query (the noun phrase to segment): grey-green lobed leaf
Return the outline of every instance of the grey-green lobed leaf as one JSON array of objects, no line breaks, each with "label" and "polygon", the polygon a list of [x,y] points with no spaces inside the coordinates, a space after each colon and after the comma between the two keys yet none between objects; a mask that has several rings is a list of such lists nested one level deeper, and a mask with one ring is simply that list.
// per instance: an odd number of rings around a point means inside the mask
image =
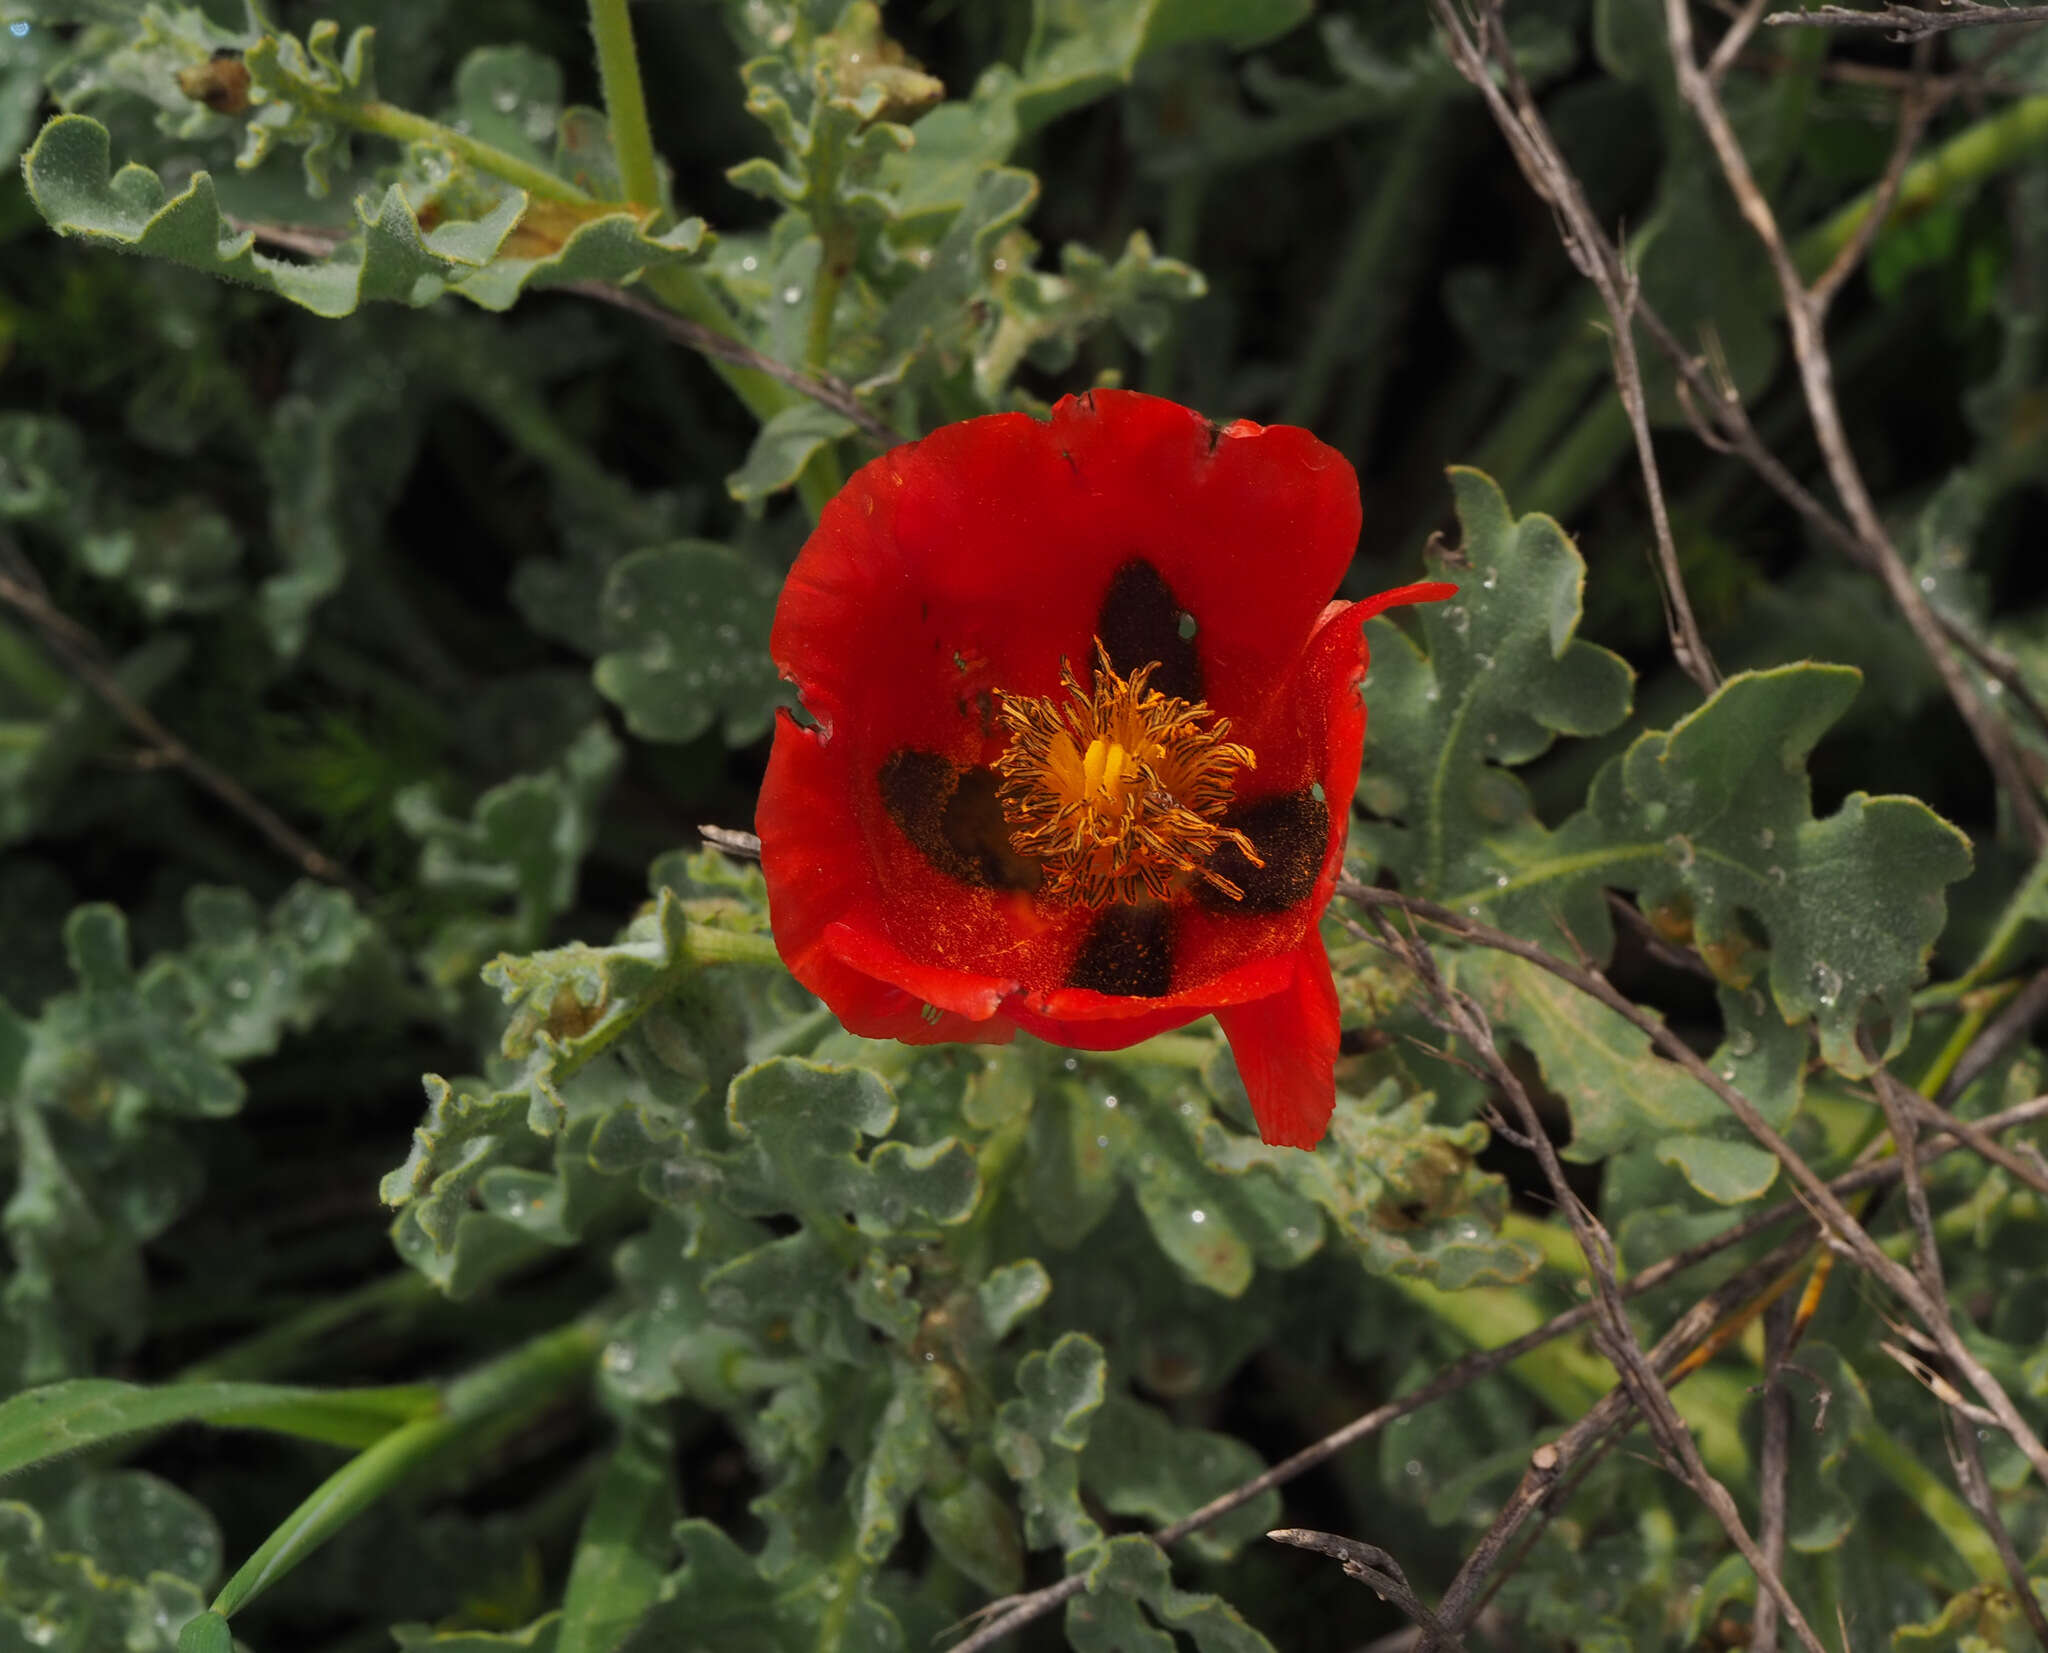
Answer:
[{"label": "grey-green lobed leaf", "polygon": [[133,162],[113,172],[108,129],[86,115],[65,115],[46,125],[22,162],[31,198],[53,229],[119,250],[163,259],[275,294],[320,316],[340,317],[373,300],[422,307],[453,291],[490,310],[506,310],[526,289],[580,282],[618,283],[651,268],[688,263],[704,244],[702,220],[687,219],[659,236],[649,236],[629,207],[586,216],[532,245],[514,235],[532,206],[524,191],[506,191],[481,218],[451,220],[423,230],[417,211],[397,184],[357,204],[354,231],[325,257],[308,263],[260,253],[253,232],[235,228],[223,217],[210,174],[197,171],[174,197],[155,173]]},{"label": "grey-green lobed leaf", "polygon": [[[691,741],[717,723],[728,745],[745,745],[766,733],[784,693],[768,651],[768,631],[779,583],[769,572],[723,546],[703,541],[683,541],[635,552],[616,565],[606,581],[600,607],[606,651],[596,662],[593,678],[600,692],[620,707],[632,732],[650,740]],[[806,449],[775,487],[793,481],[811,450]],[[765,426],[755,448],[768,438]]]}]

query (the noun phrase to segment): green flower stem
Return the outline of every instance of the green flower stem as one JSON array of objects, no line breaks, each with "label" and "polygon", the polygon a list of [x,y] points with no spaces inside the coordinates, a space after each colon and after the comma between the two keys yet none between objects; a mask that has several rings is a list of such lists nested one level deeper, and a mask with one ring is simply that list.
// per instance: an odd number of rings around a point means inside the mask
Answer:
[{"label": "green flower stem", "polygon": [[589,14],[613,148],[626,198],[637,205],[662,206],[659,176],[627,0],[590,0]]},{"label": "green flower stem", "polygon": [[[1482,444],[1474,463],[1499,479],[1511,498],[1527,499],[1534,509],[1556,510],[1555,502],[1525,472],[1552,437],[1568,426],[1569,459],[1562,451],[1539,473],[1546,484],[1559,479],[1605,479],[1631,442],[1627,425],[1610,390],[1573,425],[1608,366],[1607,352],[1581,340],[1603,315],[1590,294],[1581,300],[1577,323],[1547,369],[1529,384]],[[2020,99],[1999,114],[1962,131],[1906,170],[1891,220],[1909,219],[1963,192],[2048,142],[2048,95]],[[1853,235],[1876,203],[1874,185],[1796,239],[1791,249],[1797,266],[1809,277],[1824,269]],[[1631,260],[1643,249],[1632,244],[1626,251]]]},{"label": "green flower stem", "polygon": [[1904,1448],[1882,1428],[1872,1423],[1854,1436],[1855,1445],[1867,1462],[1906,1495],[1908,1501],[1940,1532],[1980,1583],[2004,1587],[2008,1581],[1996,1547],[1977,1519],[1947,1483],[1928,1469],[1918,1456]]},{"label": "green flower stem", "polygon": [[806,344],[806,368],[813,373],[827,372],[833,322],[838,298],[857,251],[857,233],[853,225],[836,218],[819,226],[821,248],[817,276],[813,286]]},{"label": "green flower stem", "polygon": [[[1196,257],[1203,211],[1211,177],[1208,167],[1198,166],[1173,175],[1166,187],[1160,250],[1163,256],[1191,264]],[[1172,394],[1184,330],[1180,308],[1172,309],[1164,335],[1143,362],[1141,388],[1151,394],[1164,396]]]},{"label": "green flower stem", "polygon": [[1355,217],[1308,345],[1300,360],[1278,422],[1309,425],[1323,408],[1340,367],[1357,360],[1374,385],[1347,385],[1346,401],[1372,400],[1394,356],[1381,346],[1404,314],[1412,271],[1426,244],[1416,228],[1440,169],[1444,107],[1437,99],[1424,99],[1384,140],[1385,169],[1376,176],[1370,206]]},{"label": "green flower stem", "polygon": [[229,1617],[297,1565],[345,1525],[402,1484],[430,1471],[479,1457],[587,1381],[606,1332],[602,1322],[586,1318],[552,1331],[449,1385],[438,1413],[400,1427],[350,1460],[324,1482],[267,1538],[222,1588],[211,1609]]},{"label": "green flower stem", "polygon": [[2006,966],[2028,924],[2048,914],[2043,898],[2048,898],[2048,854],[2038,860],[2004,905],[1996,924],[1974,963],[1953,983],[1944,990],[1957,998],[1985,983]]},{"label": "green flower stem", "polygon": [[405,144],[417,142],[435,145],[459,156],[473,166],[535,196],[573,204],[589,204],[593,199],[583,190],[539,166],[457,130],[391,104],[379,101],[362,102],[307,90],[294,94],[299,105],[329,121]]}]

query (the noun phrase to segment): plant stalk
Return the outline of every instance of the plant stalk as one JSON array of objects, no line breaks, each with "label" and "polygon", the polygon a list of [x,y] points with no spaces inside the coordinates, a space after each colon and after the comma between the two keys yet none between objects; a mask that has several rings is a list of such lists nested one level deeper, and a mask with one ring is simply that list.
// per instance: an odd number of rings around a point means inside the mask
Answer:
[{"label": "plant stalk", "polygon": [[626,199],[637,205],[659,208],[663,205],[659,174],[627,0],[590,0],[589,14],[612,145]]}]

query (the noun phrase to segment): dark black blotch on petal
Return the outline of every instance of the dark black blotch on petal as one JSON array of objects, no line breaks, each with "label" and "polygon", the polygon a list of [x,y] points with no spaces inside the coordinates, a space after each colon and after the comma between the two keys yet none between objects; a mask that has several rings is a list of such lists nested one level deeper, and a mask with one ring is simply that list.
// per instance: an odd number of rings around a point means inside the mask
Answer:
[{"label": "dark black blotch on petal", "polygon": [[1218,912],[1273,914],[1292,908],[1313,893],[1329,843],[1330,817],[1328,806],[1309,789],[1265,798],[1228,810],[1217,824],[1246,834],[1265,865],[1255,867],[1234,842],[1225,842],[1210,858],[1209,869],[1241,888],[1243,898],[1236,900],[1204,881],[1194,891],[1204,906]]},{"label": "dark black blotch on petal", "polygon": [[965,769],[932,752],[903,747],[888,757],[878,774],[882,800],[892,819],[937,871],[960,882],[977,886],[1022,890],[1036,889],[1042,878],[1040,865],[1016,852],[997,797],[998,779],[989,769]]},{"label": "dark black blotch on petal", "polygon": [[1158,997],[1170,993],[1173,967],[1171,911],[1163,906],[1115,906],[1104,910],[1094,923],[1075,961],[1066,983],[1072,987],[1125,996]]},{"label": "dark black blotch on petal", "polygon": [[1154,566],[1140,557],[1123,563],[1113,575],[1098,612],[1096,630],[1117,673],[1126,677],[1150,662],[1157,665],[1148,683],[1161,693],[1193,702],[1203,697],[1201,669],[1192,631],[1182,624],[1183,609],[1173,591]]}]

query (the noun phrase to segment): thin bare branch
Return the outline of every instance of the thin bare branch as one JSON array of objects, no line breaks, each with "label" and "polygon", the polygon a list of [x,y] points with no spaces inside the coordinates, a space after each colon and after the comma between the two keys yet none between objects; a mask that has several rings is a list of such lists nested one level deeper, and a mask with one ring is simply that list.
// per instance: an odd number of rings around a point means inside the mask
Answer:
[{"label": "thin bare branch", "polygon": [[1919,1129],[1935,1126],[1953,1132],[1968,1149],[1982,1159],[2003,1169],[2019,1183],[2048,1198],[2048,1167],[2031,1144],[2024,1145],[2024,1151],[2016,1151],[2001,1144],[1984,1132],[1980,1125],[1945,1113],[1910,1088],[1902,1086],[1903,1098],[1900,1105],[1909,1112]]},{"label": "thin bare branch", "polygon": [[[765,375],[852,422],[862,435],[880,448],[892,447],[909,439],[863,405],[851,385],[831,375],[809,375],[718,331],[678,315],[624,287],[593,281],[564,284],[561,289],[627,311],[652,325],[671,340],[706,357]],[[345,237],[341,231],[230,218],[230,226],[265,243],[313,257],[326,257]]]},{"label": "thin bare branch", "polygon": [[1438,904],[1345,882],[1342,892],[1366,905],[1398,907],[1468,941],[1513,954],[1587,993],[1648,1036],[1660,1051],[1719,1098],[1758,1143],[1778,1160],[1819,1221],[1844,1253],[1906,1303],[1949,1360],[2012,1437],[2044,1484],[2048,1486],[2048,1451],[1999,1382],[1964,1345],[1942,1303],[1928,1296],[1913,1273],[1889,1257],[1814,1171],[1746,1097],[1699,1056],[1660,1019],[1621,994],[1598,970],[1556,958],[1534,943],[1464,918]]},{"label": "thin bare branch", "polygon": [[1975,1428],[1945,1412],[1945,1429],[1950,1459],[1965,1501],[1971,1506],[1995,1544],[2012,1587],[2012,1593],[2044,1653],[2048,1653],[2048,1620],[2016,1545],[1997,1508],[1996,1497],[1985,1470],[1981,1448]]},{"label": "thin bare branch", "polygon": [[[1782,1368],[1791,1345],[1794,1305],[1789,1298],[1779,1298],[1766,1310],[1764,1377],[1760,1399],[1761,1419],[1759,1469],[1759,1544],[1771,1568],[1782,1570],[1787,1518],[1787,1482],[1790,1436],[1790,1400],[1782,1381]],[[1769,1592],[1759,1592],[1753,1610],[1749,1643],[1751,1653],[1778,1653],[1777,1598]]]},{"label": "thin bare branch", "polygon": [[697,829],[704,840],[728,855],[741,859],[759,861],[761,853],[761,840],[754,833],[702,823]]},{"label": "thin bare branch", "polygon": [[1706,72],[1711,80],[1718,84],[1750,38],[1761,19],[1768,0],[1750,0],[1733,19],[1707,64]]},{"label": "thin bare branch", "polygon": [[[1556,1202],[1566,1215],[1588,1267],[1598,1308],[1596,1340],[1673,1470],[1704,1503],[1755,1573],[1761,1588],[1773,1595],[1785,1620],[1809,1653],[1827,1651],[1787,1588],[1780,1573],[1750,1533],[1726,1487],[1707,1469],[1689,1429],[1677,1412],[1661,1378],[1639,1344],[1626,1313],[1616,1272],[1617,1258],[1608,1232],[1568,1183],[1556,1151],[1521,1080],[1501,1054],[1479,1004],[1444,981],[1430,949],[1415,932],[1401,938],[1382,913],[1373,914],[1390,948],[1397,948],[1447,1020],[1480,1057],[1523,1125]],[[1908,1166],[1907,1177],[1917,1177],[1917,1166]],[[1446,1595],[1445,1613],[1456,1624]]]},{"label": "thin bare branch", "polygon": [[865,438],[884,450],[910,439],[863,405],[851,385],[831,375],[809,375],[730,337],[673,313],[627,289],[599,282],[565,284],[563,288],[636,315],[678,343],[701,354],[739,367],[759,372],[849,420]]},{"label": "thin bare branch", "polygon": [[1889,219],[1913,152],[1928,120],[1939,106],[1940,94],[1930,91],[1927,78],[1932,55],[1931,43],[1924,41],[1913,49],[1913,79],[1900,99],[1893,147],[1867,212],[1860,219],[1827,268],[1811,284],[1808,299],[1818,314],[1824,315],[1845,282],[1850,278]]},{"label": "thin bare branch", "polygon": [[1711,694],[1721,681],[1692,609],[1671,528],[1649,422],[1633,327],[1641,294],[1636,277],[1597,221],[1576,175],[1557,146],[1513,55],[1496,7],[1483,10],[1473,24],[1480,38],[1469,32],[1449,0],[1429,0],[1454,67],[1480,91],[1533,191],[1552,208],[1566,254],[1597,291],[1609,316],[1609,344],[1616,386],[1631,426],[1651,516],[1659,581],[1674,658],[1704,694]]},{"label": "thin bare branch", "polygon": [[1435,1613],[1415,1594],[1394,1558],[1383,1549],[1338,1535],[1306,1529],[1286,1528],[1267,1532],[1267,1539],[1339,1560],[1347,1576],[1366,1584],[1429,1634],[1436,1643],[1456,1653],[1463,1653],[1463,1642],[1443,1625]]},{"label": "thin bare branch", "polygon": [[1772,13],[1764,19],[1766,26],[1889,31],[1888,39],[1900,43],[1928,41],[1940,34],[1967,28],[2038,24],[2048,20],[2048,5],[2016,5],[1983,4],[1978,0],[1944,0],[1943,9],[1936,11],[1888,0],[1881,10],[1869,11],[1828,4],[1812,11],[1788,11]]},{"label": "thin bare branch", "polygon": [[145,742],[154,762],[180,770],[245,821],[310,876],[346,889],[363,900],[370,894],[342,867],[244,787],[193,750],[125,689],[96,636],[54,606],[30,567],[9,542],[0,542],[9,571],[0,575],[0,599],[35,626],[52,655]]},{"label": "thin bare branch", "polygon": [[1929,604],[1908,570],[1871,498],[1847,439],[1833,383],[1833,370],[1822,332],[1826,295],[1809,293],[1715,90],[1696,60],[1688,0],[1664,0],[1667,28],[1680,95],[1701,125],[1742,214],[1764,246],[1778,281],[1808,412],[1833,487],[1853,531],[1937,672],[2005,795],[2023,839],[2035,853],[2048,846],[2048,818],[2017,754],[2010,731],[1990,709],[1947,643]]}]

